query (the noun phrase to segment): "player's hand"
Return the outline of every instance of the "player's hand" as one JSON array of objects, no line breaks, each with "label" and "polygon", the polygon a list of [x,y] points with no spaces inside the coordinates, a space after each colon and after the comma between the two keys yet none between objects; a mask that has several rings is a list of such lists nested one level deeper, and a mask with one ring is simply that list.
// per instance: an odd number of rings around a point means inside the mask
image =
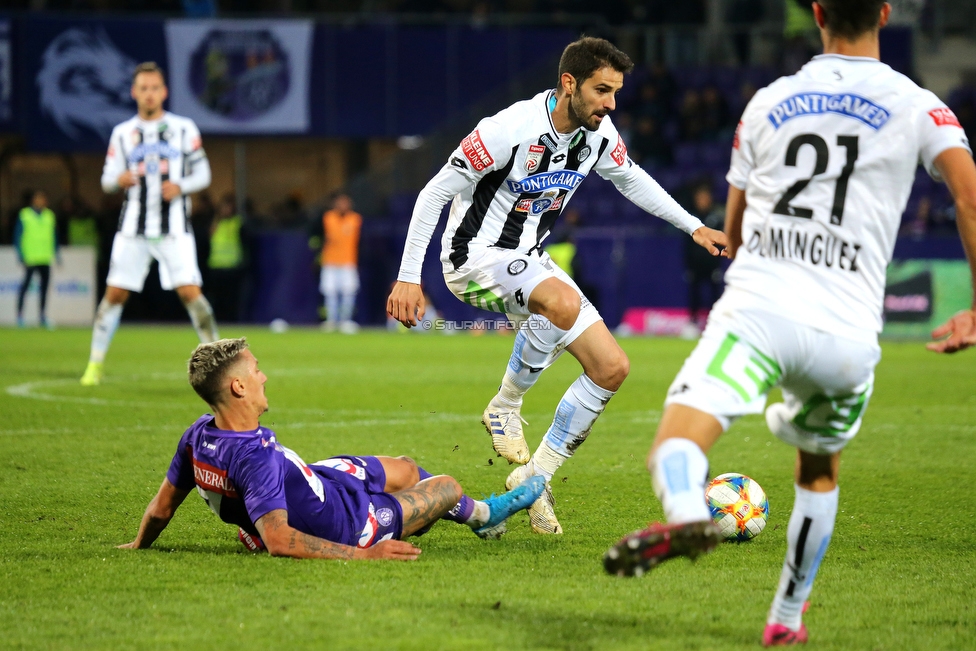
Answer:
[{"label": "player's hand", "polygon": [[412,561],[417,559],[421,553],[421,549],[416,547],[410,543],[398,540],[386,540],[365,549],[363,556],[364,559],[373,560],[389,560]]},{"label": "player's hand", "polygon": [[179,197],[182,193],[180,186],[173,182],[169,181],[164,181],[161,186],[161,190],[162,196],[165,201],[171,201]]},{"label": "player's hand", "polygon": [[728,239],[724,232],[702,226],[692,234],[693,240],[707,251],[713,256],[729,257],[728,248],[729,244]]},{"label": "player's hand", "polygon": [[127,189],[137,184],[137,180],[135,175],[129,170],[127,170],[118,177],[117,182],[118,186],[123,189]]},{"label": "player's hand", "polygon": [[137,549],[137,545],[136,545],[135,541],[132,542],[120,545],[117,546],[118,549]]},{"label": "player's hand", "polygon": [[387,310],[389,315],[407,327],[417,326],[418,319],[422,319],[425,313],[425,301],[423,292],[419,284],[397,281],[388,299]]},{"label": "player's hand", "polygon": [[951,317],[946,323],[932,331],[932,338],[939,340],[926,345],[929,350],[939,353],[955,353],[976,344],[976,310],[963,310]]}]

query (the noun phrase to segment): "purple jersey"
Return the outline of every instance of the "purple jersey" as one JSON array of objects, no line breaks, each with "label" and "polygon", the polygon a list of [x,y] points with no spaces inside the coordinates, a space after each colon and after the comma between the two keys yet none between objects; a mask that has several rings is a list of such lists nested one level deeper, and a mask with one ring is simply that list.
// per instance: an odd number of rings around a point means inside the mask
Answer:
[{"label": "purple jersey", "polygon": [[384,493],[385,474],[378,460],[368,457],[331,458],[308,466],[295,452],[277,443],[275,432],[263,427],[241,433],[215,428],[213,415],[204,414],[182,436],[167,474],[169,481],[177,488],[188,490],[195,486],[212,511],[225,522],[236,525],[253,535],[258,533],[253,523],[272,510],[287,509],[289,525],[298,530],[336,543],[365,547],[387,538],[399,537],[399,505],[394,498]]}]

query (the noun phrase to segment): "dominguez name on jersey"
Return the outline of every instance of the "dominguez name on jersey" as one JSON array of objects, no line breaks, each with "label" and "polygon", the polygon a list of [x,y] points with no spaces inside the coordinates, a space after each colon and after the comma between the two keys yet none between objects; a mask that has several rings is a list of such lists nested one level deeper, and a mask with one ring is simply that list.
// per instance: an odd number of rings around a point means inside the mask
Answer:
[{"label": "dominguez name on jersey", "polygon": [[543,192],[548,190],[559,189],[570,191],[576,188],[586,176],[582,173],[571,170],[557,170],[549,172],[544,172],[526,177],[518,181],[506,180],[507,187],[513,193]]},{"label": "dominguez name on jersey", "polygon": [[787,98],[772,108],[767,118],[777,129],[788,120],[798,117],[831,113],[858,120],[876,130],[880,129],[892,116],[888,110],[866,98],[850,93],[833,94],[823,93],[800,93]]},{"label": "dominguez name on jersey", "polygon": [[792,260],[819,266],[853,272],[859,271],[856,259],[861,248],[860,244],[846,241],[834,235],[818,233],[813,235],[800,230],[770,227],[765,234],[758,230],[753,230],[744,246],[749,253],[758,253],[761,257]]}]

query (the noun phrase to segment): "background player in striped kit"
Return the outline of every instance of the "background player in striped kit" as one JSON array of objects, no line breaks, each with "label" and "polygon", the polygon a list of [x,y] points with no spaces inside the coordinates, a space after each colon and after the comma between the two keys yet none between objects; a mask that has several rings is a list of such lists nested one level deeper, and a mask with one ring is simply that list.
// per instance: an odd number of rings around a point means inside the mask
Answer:
[{"label": "background player in striped kit", "polygon": [[[788,549],[762,638],[764,646],[792,645],[808,641],[801,615],[833,533],[838,510],[840,453],[859,430],[873,388],[887,266],[919,161],[935,180],[945,180],[955,201],[958,226],[974,279],[976,275],[976,172],[969,143],[958,120],[939,98],[879,61],[879,29],[886,24],[892,7],[881,0],[819,0],[812,4],[825,49],[794,76],[784,77],[757,93],[744,111],[733,145],[725,223],[733,262],[726,275],[726,292],[713,309],[702,338],[671,385],[648,465],[667,520],[627,536],[604,556],[608,572],[634,576],[674,556],[695,556],[713,549],[719,539],[703,495],[709,469],[706,453],[737,417],[762,412],[770,388],[780,385],[785,400],[766,409],[766,423],[773,434],[796,449],[795,500],[786,533]],[[928,345],[934,352],[954,352],[976,344],[976,310],[963,310],[932,334],[941,340]]]},{"label": "background player in striped kit", "polygon": [[[575,190],[592,169],[611,182],[636,205],[682,229],[714,256],[726,242],[724,233],[708,228],[687,212],[627,156],[626,146],[607,115],[615,108],[615,96],[633,65],[628,56],[604,39],[584,37],[566,47],[559,63],[559,86],[482,120],[419,195],[412,217],[397,282],[388,301],[388,313],[406,326],[415,326],[425,307],[419,278],[424,255],[444,204],[453,200],[442,244],[442,267],[447,285],[459,299],[481,308],[506,314],[521,326],[499,391],[485,410],[482,419],[497,452],[511,462],[523,464],[508,476],[505,487],[513,488],[532,475],[544,475],[548,489],[529,511],[532,529],[539,533],[562,534],[549,484],[556,470],[583,444],[596,420],[629,373],[629,360],[603,322],[602,317],[569,276],[555,265],[543,250],[543,242]],[[519,418],[523,397],[545,370],[567,349],[580,363],[584,372],[567,390],[535,455],[530,457]]]},{"label": "background player in striped kit", "polygon": [[103,190],[108,193],[124,190],[126,195],[112,249],[106,292],[98,307],[94,324],[89,364],[81,380],[82,386],[98,385],[102,376],[104,359],[131,290],[141,292],[152,258],[158,259],[161,285],[165,289],[175,289],[186,308],[201,343],[219,339],[212,308],[201,292],[202,278],[196,259],[196,249],[190,223],[190,194],[204,189],[210,185],[211,172],[198,129],[192,120],[164,111],[163,104],[168,94],[163,72],[153,61],[139,64],[134,73],[131,94],[137,105],[137,115],[113,128],[101,181]]}]

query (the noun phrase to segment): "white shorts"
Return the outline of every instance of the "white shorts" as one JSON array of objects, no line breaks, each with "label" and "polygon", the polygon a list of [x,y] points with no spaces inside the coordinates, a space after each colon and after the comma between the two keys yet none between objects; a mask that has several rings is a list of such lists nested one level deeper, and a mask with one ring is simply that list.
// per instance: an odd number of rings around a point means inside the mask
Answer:
[{"label": "white shorts", "polygon": [[714,309],[700,341],[683,366],[669,389],[665,404],[682,404],[713,415],[726,430],[737,417],[763,412],[768,392],[774,386],[781,386],[785,402],[794,418],[783,431],[774,433],[782,440],[810,453],[827,455],[840,451],[858,432],[873,388],[874,369],[882,355],[875,336],[861,341],[837,336],[770,313],[751,310],[737,310]]},{"label": "white shorts", "polygon": [[320,290],[323,295],[336,294],[349,294],[356,293],[359,289],[360,284],[359,279],[358,268],[354,265],[346,265],[342,266],[330,265],[326,265],[322,267],[320,277]]},{"label": "white shorts", "polygon": [[143,236],[127,236],[117,231],[114,238],[106,285],[137,292],[141,292],[153,258],[159,262],[160,285],[163,289],[168,290],[184,286],[202,286],[202,278],[197,262],[195,242],[192,233],[173,233],[157,238],[147,238]]},{"label": "white shorts", "polygon": [[520,324],[530,316],[528,302],[532,292],[539,284],[550,278],[557,278],[571,287],[579,294],[581,301],[580,313],[575,324],[564,339],[563,345],[568,345],[590,326],[602,319],[598,311],[583,294],[572,278],[553,262],[547,252],[522,254],[506,249],[488,248],[470,255],[464,265],[457,269],[446,271],[444,277],[448,288],[462,301],[478,308],[507,315],[513,321]]}]

